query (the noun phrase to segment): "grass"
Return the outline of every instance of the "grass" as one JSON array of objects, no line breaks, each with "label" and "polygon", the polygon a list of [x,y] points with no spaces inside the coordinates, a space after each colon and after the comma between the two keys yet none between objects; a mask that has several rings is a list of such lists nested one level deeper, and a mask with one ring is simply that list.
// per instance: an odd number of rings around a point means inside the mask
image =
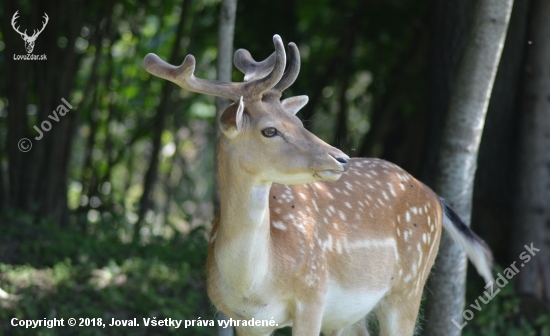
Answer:
[{"label": "grass", "polygon": [[[0,335],[161,335],[177,334],[194,335],[215,335],[215,327],[193,327],[183,330],[172,327],[143,327],[143,318],[190,320],[213,320],[215,312],[206,295],[204,269],[207,247],[206,234],[203,228],[196,229],[186,236],[177,236],[171,239],[152,239],[145,245],[134,245],[122,242],[116,234],[117,230],[102,230],[92,234],[85,234],[76,227],[60,228],[46,221],[36,223],[23,214],[11,213],[0,218],[0,287],[4,292],[0,292]],[[13,317],[20,319],[64,318],[67,326],[67,318],[101,318],[103,323],[110,323],[111,319],[137,319],[141,327],[67,327],[26,329],[9,325]]]},{"label": "grass", "polygon": [[[207,248],[207,233],[201,226],[186,235],[176,235],[171,238],[151,237],[143,244],[130,244],[121,239],[128,236],[128,227],[124,220],[111,215],[85,231],[75,225],[61,228],[48,221],[37,221],[27,214],[15,212],[4,212],[0,217],[0,335],[216,335],[216,326],[197,326],[185,327],[144,326],[143,318],[159,321],[164,319],[187,320],[215,321],[215,311],[206,294],[205,281],[205,263]],[[511,281],[480,311],[475,311],[475,317],[462,329],[463,335],[550,336],[550,317],[544,313],[544,309],[533,309],[533,304],[528,305],[534,313],[526,314],[525,299],[518,296]],[[28,329],[10,326],[11,318],[39,320],[43,319],[64,318],[66,327]],[[109,324],[112,319],[129,320],[136,318],[140,327],[107,327],[91,326],[69,327],[66,320],[71,317],[88,324],[97,323],[99,317],[102,323]],[[474,303],[476,298],[484,293],[478,277],[470,276],[466,304]],[[290,328],[277,331],[277,335],[290,335]]]}]

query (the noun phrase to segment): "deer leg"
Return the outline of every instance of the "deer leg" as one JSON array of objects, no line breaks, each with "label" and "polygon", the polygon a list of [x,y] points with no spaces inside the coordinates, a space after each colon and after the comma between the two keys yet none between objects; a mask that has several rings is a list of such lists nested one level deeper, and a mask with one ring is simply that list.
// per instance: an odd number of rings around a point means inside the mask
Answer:
[{"label": "deer leg", "polygon": [[324,305],[322,301],[314,301],[316,302],[300,303],[297,304],[292,328],[292,336],[319,336],[321,331],[322,318],[323,310]]},{"label": "deer leg", "polygon": [[394,335],[411,336],[414,334],[414,330],[422,296],[422,291],[418,294],[411,292],[399,291],[391,294],[383,298],[378,307],[376,313],[379,322],[380,330],[380,336],[390,336]]},{"label": "deer leg", "polygon": [[352,325],[334,331],[323,333],[323,335],[328,336],[369,336],[369,335],[366,324],[366,320],[364,318]]}]

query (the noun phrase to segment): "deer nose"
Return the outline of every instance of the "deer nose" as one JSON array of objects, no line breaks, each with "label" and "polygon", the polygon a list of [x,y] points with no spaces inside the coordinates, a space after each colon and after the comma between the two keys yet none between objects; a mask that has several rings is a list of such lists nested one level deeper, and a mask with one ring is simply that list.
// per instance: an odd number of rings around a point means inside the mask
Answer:
[{"label": "deer nose", "polygon": [[346,172],[349,170],[350,166],[350,161],[349,157],[335,157],[333,156],[335,160],[339,162],[342,166],[345,173]]}]

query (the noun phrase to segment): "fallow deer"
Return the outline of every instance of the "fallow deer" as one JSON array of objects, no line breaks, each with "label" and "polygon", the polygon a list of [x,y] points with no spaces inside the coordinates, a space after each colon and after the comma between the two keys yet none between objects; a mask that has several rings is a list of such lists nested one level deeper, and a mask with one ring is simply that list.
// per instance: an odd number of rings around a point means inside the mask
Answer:
[{"label": "fallow deer", "polygon": [[273,37],[276,52],[264,61],[256,63],[247,50],[235,51],[234,63],[245,75],[244,82],[234,83],[205,80],[194,77],[195,59],[189,54],[179,67],[168,64],[152,53],[144,58],[144,68],[153,75],[169,80],[189,91],[228,98],[234,101],[220,116],[221,135],[217,160],[222,205],[211,232],[207,264],[207,291],[214,305],[230,318],[241,320],[274,320],[277,326],[237,327],[237,335],[269,335],[277,328],[292,326],[293,335],[304,336],[355,334],[368,335],[364,317],[373,309],[376,313],[382,335],[412,335],[419,308],[424,285],[437,254],[442,228],[447,229],[458,243],[463,246],[478,271],[488,282],[491,278],[491,251],[434,192],[396,165],[379,159],[365,158],[352,159],[306,130],[295,115],[308,101],[307,95],[281,99],[282,92],[296,80],[300,66],[299,51],[294,43],[289,43],[289,58],[285,73],[286,55],[280,36]]}]

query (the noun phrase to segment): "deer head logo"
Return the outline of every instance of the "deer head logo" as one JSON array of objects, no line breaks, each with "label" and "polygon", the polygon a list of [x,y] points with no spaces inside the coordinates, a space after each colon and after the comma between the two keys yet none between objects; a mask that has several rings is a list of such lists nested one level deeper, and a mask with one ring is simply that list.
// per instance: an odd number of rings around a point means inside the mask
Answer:
[{"label": "deer head logo", "polygon": [[43,17],[45,20],[42,27],[38,32],[38,30],[34,30],[34,32],[32,36],[28,36],[26,33],[26,29],[23,33],[19,31],[19,27],[20,26],[16,27],[16,21],[18,17],[18,11],[16,11],[12,18],[12,19],[11,23],[14,30],[21,35],[25,43],[25,47],[28,54],[32,53],[37,38],[44,29],[47,24],[49,20],[49,18],[47,14],[45,12]]}]

